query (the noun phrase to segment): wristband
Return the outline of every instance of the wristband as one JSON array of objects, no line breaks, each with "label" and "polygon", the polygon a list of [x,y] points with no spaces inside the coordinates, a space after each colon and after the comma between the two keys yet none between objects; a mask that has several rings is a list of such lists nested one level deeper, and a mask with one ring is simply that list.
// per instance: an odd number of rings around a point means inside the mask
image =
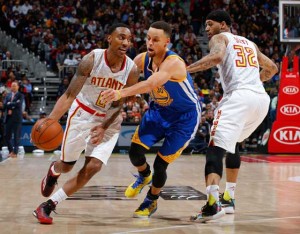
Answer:
[{"label": "wristband", "polygon": [[117,94],[118,97],[116,101],[120,100],[122,98],[121,95],[120,91],[118,90],[116,90]]}]

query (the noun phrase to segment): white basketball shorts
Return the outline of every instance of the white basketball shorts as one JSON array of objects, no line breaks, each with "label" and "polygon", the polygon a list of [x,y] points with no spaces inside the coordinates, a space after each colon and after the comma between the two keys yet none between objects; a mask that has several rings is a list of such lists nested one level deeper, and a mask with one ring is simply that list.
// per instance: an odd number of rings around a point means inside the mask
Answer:
[{"label": "white basketball shorts", "polygon": [[230,152],[231,153],[235,153],[235,147],[237,142],[241,142],[251,135],[255,130],[262,122],[266,116],[268,112],[270,101],[270,96],[266,93],[257,93],[253,91],[249,90],[237,90],[225,95],[224,96],[215,111],[214,116],[214,120],[213,125],[211,128],[211,132],[210,141],[213,141],[213,144],[222,148]]},{"label": "white basketball shorts", "polygon": [[106,165],[109,158],[110,157],[118,139],[121,126],[122,118],[120,115],[115,120],[109,127],[105,132],[104,137],[102,141],[99,145],[94,145],[90,143],[89,138],[91,128],[100,124],[106,119],[108,118],[109,110],[105,116],[97,116],[90,111],[89,113],[84,106],[77,104],[79,103],[75,100],[72,105],[69,111],[61,149],[62,153],[61,156],[61,160],[67,162],[77,161],[84,149],[85,151],[85,156],[88,156],[96,158],[102,161]]}]

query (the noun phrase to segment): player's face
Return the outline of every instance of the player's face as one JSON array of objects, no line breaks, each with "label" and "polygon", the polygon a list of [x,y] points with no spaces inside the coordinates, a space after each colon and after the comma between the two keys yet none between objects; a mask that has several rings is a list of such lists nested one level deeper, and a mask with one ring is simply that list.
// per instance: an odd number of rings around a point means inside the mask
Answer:
[{"label": "player's face", "polygon": [[110,36],[109,34],[108,40],[110,48],[118,55],[120,56],[124,56],[130,46],[132,37],[131,33],[129,29],[125,27],[119,27],[115,29],[115,30]]},{"label": "player's face", "polygon": [[164,54],[166,50],[167,46],[170,41],[170,38],[168,37],[167,36],[162,29],[158,29],[150,27],[147,34],[147,38],[146,42],[147,46],[147,50],[149,57],[153,57],[157,55]]},{"label": "player's face", "polygon": [[221,33],[219,32],[222,32],[222,30],[224,26],[224,22],[222,22],[222,23],[211,20],[206,20],[206,27],[205,29],[207,33],[209,41],[214,35]]}]

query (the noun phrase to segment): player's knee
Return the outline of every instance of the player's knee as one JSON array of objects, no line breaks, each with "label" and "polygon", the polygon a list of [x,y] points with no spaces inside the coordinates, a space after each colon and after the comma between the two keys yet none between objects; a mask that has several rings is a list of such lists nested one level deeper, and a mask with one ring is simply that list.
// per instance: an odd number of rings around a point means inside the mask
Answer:
[{"label": "player's knee", "polygon": [[103,163],[99,160],[95,158],[91,158],[88,162],[87,160],[84,166],[81,170],[81,176],[82,176],[87,179],[91,178],[93,176],[100,171]]},{"label": "player's knee", "polygon": [[153,186],[157,188],[161,188],[164,186],[167,179],[167,173],[166,171],[169,164],[161,158],[162,157],[157,156],[154,163],[153,168],[154,168],[154,172],[153,176],[152,181]]},{"label": "player's knee", "polygon": [[209,174],[213,173],[217,174],[221,177],[222,177],[223,169],[223,157],[225,153],[225,150],[217,146],[213,146],[208,148],[206,156],[205,175],[206,176]]},{"label": "player's knee", "polygon": [[241,164],[241,161],[239,152],[239,148],[238,143],[235,150],[235,153],[234,154],[230,153],[229,152],[226,156],[225,162],[226,166],[226,168],[233,169],[239,169]]},{"label": "player's knee", "polygon": [[142,146],[138,144],[134,143],[132,143],[130,148],[129,153],[130,160],[133,165],[137,167],[140,166],[144,165],[146,163],[146,159],[145,154],[147,150]]}]

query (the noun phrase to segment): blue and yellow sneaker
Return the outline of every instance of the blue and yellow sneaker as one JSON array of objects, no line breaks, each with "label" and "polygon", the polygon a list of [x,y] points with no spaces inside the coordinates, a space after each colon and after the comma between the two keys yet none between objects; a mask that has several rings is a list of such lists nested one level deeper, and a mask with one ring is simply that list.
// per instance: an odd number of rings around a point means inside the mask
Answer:
[{"label": "blue and yellow sneaker", "polygon": [[140,175],[133,175],[137,178],[135,182],[134,182],[128,186],[125,192],[125,196],[128,198],[132,198],[136,196],[141,192],[144,187],[152,182],[152,171],[148,177],[144,177]]},{"label": "blue and yellow sneaker", "polygon": [[138,218],[149,218],[157,209],[157,200],[152,200],[146,197],[143,202],[139,207],[134,213],[133,217]]}]

